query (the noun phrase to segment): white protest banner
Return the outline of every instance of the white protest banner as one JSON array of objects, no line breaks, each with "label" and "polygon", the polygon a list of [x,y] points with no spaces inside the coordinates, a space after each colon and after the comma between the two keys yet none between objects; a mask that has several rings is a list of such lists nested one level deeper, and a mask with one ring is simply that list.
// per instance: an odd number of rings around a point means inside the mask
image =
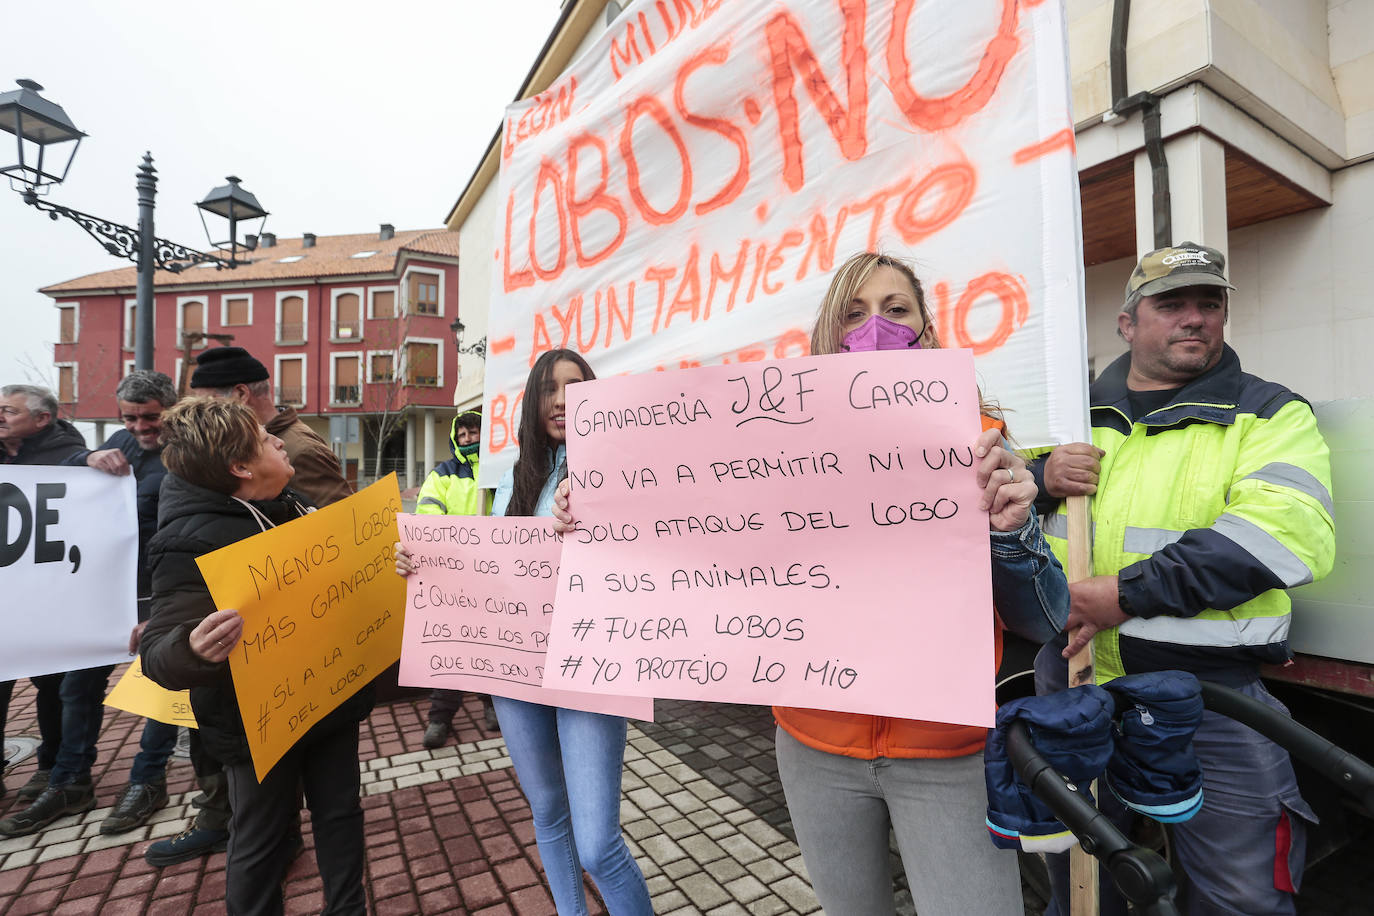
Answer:
[{"label": "white protest banner", "polygon": [[85,467],[11,466],[0,467],[0,589],[6,595],[10,621],[0,642],[0,680],[72,670],[127,661],[129,634],[137,622],[136,585],[138,533],[133,476],[118,477]]},{"label": "white protest banner", "polygon": [[543,686],[547,644],[563,541],[549,518],[405,515],[397,517],[401,541],[411,555],[416,571],[407,578],[406,609],[399,682],[404,685],[468,690],[531,702],[653,721],[653,699],[576,692]]},{"label": "white protest banner", "polygon": [[797,706],[974,725],[992,725],[995,664],[987,513],[980,511],[972,447],[981,427],[970,353],[953,349],[832,355],[590,381],[568,387],[569,477],[578,529],[565,538],[545,676],[546,686],[660,697]]},{"label": "white protest banner", "polygon": [[520,398],[529,367],[541,352],[561,346],[582,352],[600,376],[805,355],[815,314],[833,268],[863,249],[912,258],[944,346],[972,349],[986,394],[1014,411],[1019,444],[1031,446],[1081,439],[1087,426],[1080,231],[1063,3],[1019,0],[708,0],[638,1],[627,8],[546,91],[509,107],[503,129],[485,396],[482,483],[491,487],[513,461]]}]

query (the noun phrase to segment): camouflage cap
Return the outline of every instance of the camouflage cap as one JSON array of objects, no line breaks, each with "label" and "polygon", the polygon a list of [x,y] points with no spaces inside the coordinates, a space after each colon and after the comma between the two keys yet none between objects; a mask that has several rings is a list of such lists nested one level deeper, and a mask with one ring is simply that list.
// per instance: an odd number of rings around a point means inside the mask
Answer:
[{"label": "camouflage cap", "polygon": [[1171,290],[1198,285],[1216,286],[1234,289],[1225,276],[1225,257],[1216,249],[1186,241],[1176,246],[1155,249],[1140,259],[1127,282],[1123,310],[1135,304],[1144,296],[1152,296]]}]

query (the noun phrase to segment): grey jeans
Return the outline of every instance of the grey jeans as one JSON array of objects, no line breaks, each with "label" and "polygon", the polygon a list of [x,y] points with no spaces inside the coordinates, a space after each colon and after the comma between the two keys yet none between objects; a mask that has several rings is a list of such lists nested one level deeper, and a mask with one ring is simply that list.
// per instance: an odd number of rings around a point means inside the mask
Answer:
[{"label": "grey jeans", "polygon": [[1024,912],[1016,853],[994,848],[985,827],[987,803],[982,754],[942,759],[856,759],[809,748],[778,727],[776,738],[777,760],[791,818],[813,888],[827,916],[882,916],[895,913],[893,878],[889,862],[889,828],[895,833],[916,909],[923,916],[1019,916]]}]

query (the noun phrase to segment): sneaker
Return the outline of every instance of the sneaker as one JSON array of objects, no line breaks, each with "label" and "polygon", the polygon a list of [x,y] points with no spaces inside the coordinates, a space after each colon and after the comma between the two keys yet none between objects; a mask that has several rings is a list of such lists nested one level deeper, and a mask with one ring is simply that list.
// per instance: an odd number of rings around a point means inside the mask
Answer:
[{"label": "sneaker", "polygon": [[145,852],[144,857],[147,863],[155,867],[163,867],[225,850],[229,836],[229,830],[212,830],[192,826],[174,837],[156,842],[150,845]]},{"label": "sneaker", "polygon": [[31,777],[16,793],[17,800],[34,800],[48,787],[51,771],[50,769],[38,769]]},{"label": "sneaker", "polygon": [[0,835],[11,837],[25,836],[34,833],[63,816],[82,813],[91,810],[96,803],[92,782],[74,783],[63,786],[49,786],[42,791],[29,807],[0,821]]},{"label": "sneaker", "polygon": [[484,700],[484,725],[487,732],[498,734],[501,732],[499,721],[493,705],[489,697]]},{"label": "sneaker", "polygon": [[447,741],[450,731],[450,726],[442,722],[431,721],[425,730],[423,738],[423,746],[428,749],[436,749],[442,747]]},{"label": "sneaker", "polygon": [[146,823],[151,815],[166,805],[169,799],[164,781],[153,783],[130,783],[110,812],[102,822],[100,828],[100,834],[107,835],[122,833],[136,828]]}]

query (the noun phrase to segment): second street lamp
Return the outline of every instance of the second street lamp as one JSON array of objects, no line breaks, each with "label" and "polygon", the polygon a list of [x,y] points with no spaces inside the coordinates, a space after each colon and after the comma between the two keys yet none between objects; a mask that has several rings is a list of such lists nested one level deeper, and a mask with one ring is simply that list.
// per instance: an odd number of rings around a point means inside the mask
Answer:
[{"label": "second street lamp", "polygon": [[[56,219],[63,216],[77,223],[110,253],[133,261],[137,267],[137,302],[135,336],[135,367],[152,370],[154,353],[153,316],[154,271],[158,268],[176,272],[196,263],[213,263],[220,269],[233,268],[244,262],[238,259],[237,224],[246,219],[264,219],[268,215],[253,195],[240,187],[238,177],[230,176],[227,185],[215,189],[196,205],[203,211],[222,216],[230,222],[230,236],[228,242],[211,242],[211,247],[230,252],[227,259],[156,237],[154,230],[156,175],[151,154],[146,152],[136,180],[139,214],[137,229],[43,200],[51,186],[63,182],[83,136],[60,106],[38,95],[43,87],[30,80],[18,80],[20,89],[0,94],[0,129],[16,136],[18,162],[6,164],[6,157],[0,157],[0,171],[26,203]],[[50,164],[59,145],[74,143],[60,173]]]}]

